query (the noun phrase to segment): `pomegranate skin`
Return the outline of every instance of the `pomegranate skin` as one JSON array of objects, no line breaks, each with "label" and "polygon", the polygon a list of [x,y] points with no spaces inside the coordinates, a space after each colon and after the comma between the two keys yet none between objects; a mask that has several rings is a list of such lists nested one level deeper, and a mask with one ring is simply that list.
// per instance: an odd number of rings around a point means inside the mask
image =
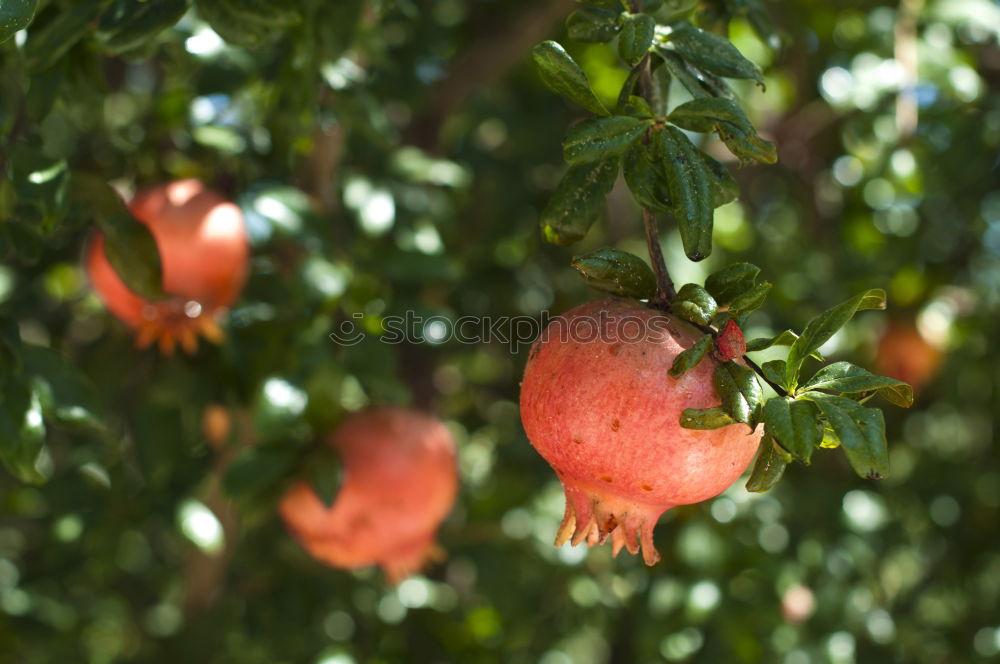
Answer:
[{"label": "pomegranate skin", "polygon": [[331,507],[326,507],[312,488],[304,481],[293,485],[282,498],[279,511],[288,528],[313,557],[334,567],[350,570],[376,564],[383,569],[389,582],[395,584],[441,555],[434,542],[436,531],[453,506],[458,487],[454,442],[450,433],[440,420],[413,410],[398,408],[376,408],[350,416],[333,433],[328,442],[340,453],[343,469],[343,483]]},{"label": "pomegranate skin", "polygon": [[136,331],[137,346],[144,347],[156,341],[165,353],[171,352],[178,341],[187,352],[196,351],[198,334],[217,342],[223,337],[216,321],[238,297],[247,278],[250,249],[243,217],[239,208],[197,180],[187,179],[159,185],[140,191],[129,204],[130,213],[149,229],[157,245],[162,267],[163,290],[170,296],[164,300],[148,301],[128,288],[106,259],[103,234],[95,232],[86,248],[85,263],[90,282],[110,312]]},{"label": "pomegranate skin", "polygon": [[655,564],[660,557],[653,545],[653,528],[663,512],[675,506],[696,503],[718,495],[742,474],[757,450],[763,427],[750,433],[742,423],[704,432],[680,427],[681,412],[686,408],[706,408],[720,405],[711,381],[717,362],[709,356],[677,380],[667,375],[675,357],[698,339],[701,333],[683,321],[631,301],[612,298],[582,304],[552,321],[532,348],[521,387],[520,404],[522,423],[533,446],[555,470],[566,492],[566,511],[554,544],[603,544],[611,536],[615,556],[624,547],[634,554],[641,548],[646,564]]}]

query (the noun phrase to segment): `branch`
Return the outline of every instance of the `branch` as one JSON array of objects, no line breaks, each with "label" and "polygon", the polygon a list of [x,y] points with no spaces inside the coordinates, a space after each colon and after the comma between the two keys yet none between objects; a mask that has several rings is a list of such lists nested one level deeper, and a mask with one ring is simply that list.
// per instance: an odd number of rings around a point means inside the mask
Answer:
[{"label": "branch", "polygon": [[669,302],[677,296],[673,283],[666,266],[661,247],[655,217],[650,209],[642,208],[642,215],[646,241],[657,284],[656,304],[669,308]]}]

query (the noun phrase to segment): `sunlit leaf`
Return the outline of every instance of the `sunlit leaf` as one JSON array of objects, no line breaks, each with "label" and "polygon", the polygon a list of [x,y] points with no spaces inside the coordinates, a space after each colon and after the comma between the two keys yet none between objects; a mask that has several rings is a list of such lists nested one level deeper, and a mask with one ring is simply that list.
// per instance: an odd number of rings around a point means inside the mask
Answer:
[{"label": "sunlit leaf", "polygon": [[533,51],[533,57],[543,83],[556,93],[598,115],[608,115],[608,111],[595,95],[584,72],[560,44],[553,41],[546,41],[537,45]]},{"label": "sunlit leaf", "polygon": [[570,167],[554,191],[540,217],[540,223],[545,239],[552,244],[567,245],[577,241],[585,235],[591,226],[605,211],[606,197],[613,186],[619,170],[619,160],[616,158]]},{"label": "sunlit leaf", "polygon": [[602,248],[585,255],[574,258],[571,264],[580,274],[586,283],[591,287],[625,297],[640,299],[648,299],[654,296],[657,288],[654,275],[650,267],[641,258],[629,253],[610,248]]}]

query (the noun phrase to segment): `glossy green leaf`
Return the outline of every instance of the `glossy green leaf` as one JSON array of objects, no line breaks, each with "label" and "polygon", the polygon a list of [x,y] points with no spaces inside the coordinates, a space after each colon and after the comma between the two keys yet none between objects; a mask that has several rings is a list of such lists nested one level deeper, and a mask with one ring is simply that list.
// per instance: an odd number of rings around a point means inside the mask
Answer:
[{"label": "glossy green leaf", "polygon": [[672,210],[676,218],[685,252],[689,259],[695,261],[703,260],[711,253],[712,245],[713,208],[711,204],[711,189],[710,176],[700,156],[699,151],[678,128],[667,126],[654,133],[655,145],[666,175]]},{"label": "glossy green leaf", "polygon": [[697,153],[700,157],[709,182],[709,195],[711,208],[717,208],[736,199],[739,194],[739,185],[731,175],[725,165],[698,149]]},{"label": "glossy green leaf", "polygon": [[742,317],[758,309],[763,305],[773,284],[765,281],[757,285],[733,299],[729,305],[729,310],[731,314],[738,317]]},{"label": "glossy green leaf", "polygon": [[652,45],[655,31],[656,23],[652,16],[644,13],[640,14],[624,14],[621,32],[618,38],[618,52],[620,57],[629,64],[635,64],[647,54]]},{"label": "glossy green leaf", "polygon": [[755,80],[763,86],[763,79],[757,66],[743,56],[729,40],[719,35],[701,30],[686,20],[671,25],[673,29],[668,38],[676,50],[684,59],[697,67],[721,76],[732,78],[747,78]]},{"label": "glossy green leaf", "polygon": [[34,16],[38,0],[3,0],[0,4],[0,44],[13,36],[17,32],[27,27],[31,22]]},{"label": "glossy green leaf", "polygon": [[913,404],[913,391],[910,385],[900,380],[876,375],[849,362],[843,361],[823,367],[799,388],[800,392],[815,390],[825,390],[852,394],[876,391],[893,404],[907,408]]},{"label": "glossy green leaf", "polygon": [[648,299],[655,296],[657,288],[654,275],[651,269],[641,258],[629,253],[606,247],[575,258],[571,264],[578,271],[585,282],[591,287],[625,297],[637,299]]},{"label": "glossy green leaf", "polygon": [[648,102],[643,98],[631,94],[621,109],[622,114],[641,119],[649,119],[654,117],[654,113]]},{"label": "glossy green leaf", "polygon": [[677,107],[669,116],[670,121],[682,128],[705,133],[717,132],[733,154],[743,160],[754,160],[759,162],[773,164],[778,160],[774,144],[759,137],[754,127],[737,102],[731,99],[712,97],[705,97],[692,100]]},{"label": "glossy green leaf", "polygon": [[570,167],[554,191],[540,217],[540,222],[545,239],[552,244],[568,245],[582,238],[593,224],[604,212],[606,205],[606,197],[613,186],[619,170],[619,160],[617,158]]},{"label": "glossy green leaf", "polygon": [[784,360],[773,360],[764,363],[761,367],[763,375],[766,379],[784,388],[785,374],[785,368],[786,364]]},{"label": "glossy green leaf", "polygon": [[859,476],[869,479],[881,479],[889,474],[889,461],[883,412],[878,409],[865,407],[849,398],[831,395],[820,392],[808,392],[802,397],[815,402],[840,441],[851,465]]},{"label": "glossy green leaf", "polygon": [[626,183],[634,198],[639,206],[658,212],[667,212],[671,210],[670,197],[667,180],[662,169],[662,163],[657,157],[651,144],[639,141],[633,144],[626,152],[623,158],[623,172]]},{"label": "glossy green leaf", "polygon": [[673,79],[677,80],[694,98],[706,97],[710,98],[714,96],[703,79],[699,77],[696,71],[676,53],[670,50],[658,47],[655,52],[663,62],[665,67]]},{"label": "glossy green leaf", "polygon": [[722,399],[722,408],[736,421],[746,423],[753,429],[759,418],[761,402],[763,393],[755,373],[750,369],[740,364],[731,361],[719,364],[713,375],[713,383],[716,393]]},{"label": "glossy green leaf", "polygon": [[617,10],[597,7],[583,7],[571,13],[566,22],[567,31],[570,38],[577,41],[596,43],[608,42],[616,36],[621,29],[621,24],[618,20],[622,10],[619,4]]},{"label": "glossy green leaf", "polygon": [[676,298],[671,303],[671,309],[674,313],[688,321],[702,325],[709,325],[717,309],[716,300],[702,287],[695,284],[685,284],[678,293]]},{"label": "glossy green leaf", "polygon": [[737,423],[722,407],[712,407],[703,409],[684,409],[680,418],[680,423],[683,428],[695,430],[711,430]]},{"label": "glossy green leaf", "polygon": [[119,53],[136,48],[155,38],[159,33],[177,23],[187,10],[188,2],[183,0],[115,0],[102,16],[96,34],[106,50],[111,53]]},{"label": "glossy green leaf", "polygon": [[869,289],[830,309],[809,321],[800,337],[792,344],[787,358],[786,383],[792,391],[798,384],[798,373],[803,361],[828,340],[859,311],[869,309],[885,309],[886,293],[880,289]]},{"label": "glossy green leaf", "polygon": [[61,12],[52,20],[37,30],[31,30],[24,48],[24,54],[27,68],[31,72],[38,72],[51,66],[81,39],[98,16],[104,4],[103,0],[83,0],[74,4],[71,9]]},{"label": "glossy green leaf", "polygon": [[765,492],[772,488],[781,478],[788,463],[777,447],[769,433],[765,432],[760,443],[757,456],[750,476],[745,487],[748,492]]},{"label": "glossy green leaf", "polygon": [[755,286],[757,277],[760,273],[760,268],[748,263],[735,263],[708,276],[705,282],[705,288],[716,300],[720,306],[727,306],[737,297],[750,290]]},{"label": "glossy green leaf", "polygon": [[110,186],[89,174],[77,172],[73,174],[71,188],[73,200],[91,215],[104,237],[104,247],[107,259],[124,283],[137,294],[150,299],[165,298],[162,288],[162,269],[155,240],[145,225],[134,219],[117,193]]},{"label": "glossy green leaf", "polygon": [[[760,351],[775,346],[790,346],[798,339],[799,335],[791,330],[786,330],[774,336],[767,338],[763,337],[754,339],[747,342],[747,348],[748,352]],[[813,355],[822,362],[822,357],[815,354]]]},{"label": "glossy green leaf", "polygon": [[608,115],[608,111],[595,95],[584,72],[560,44],[552,40],[539,43],[533,50],[533,57],[543,83],[553,91],[567,99],[599,115]]},{"label": "glossy green leaf", "polygon": [[769,400],[763,405],[762,418],[766,426],[780,445],[797,459],[808,464],[812,453],[822,440],[822,429],[816,408],[812,403],[805,401],[797,401],[779,396]]},{"label": "glossy green leaf", "polygon": [[620,155],[639,139],[649,126],[649,122],[631,116],[616,116],[593,118],[579,123],[570,130],[563,142],[563,153],[565,161],[572,165],[583,164],[606,159]]},{"label": "glossy green leaf", "polygon": [[683,351],[676,356],[668,373],[672,378],[678,378],[686,372],[698,365],[705,356],[711,351],[713,344],[711,335],[705,334],[689,348]]}]

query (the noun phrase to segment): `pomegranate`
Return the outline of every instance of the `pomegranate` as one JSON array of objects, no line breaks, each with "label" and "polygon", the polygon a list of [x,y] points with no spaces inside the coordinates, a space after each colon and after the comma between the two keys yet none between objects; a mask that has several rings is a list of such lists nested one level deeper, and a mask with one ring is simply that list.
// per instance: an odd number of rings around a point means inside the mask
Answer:
[{"label": "pomegranate", "polygon": [[163,300],[149,301],[130,290],[113,269],[105,254],[103,234],[95,233],[88,245],[85,261],[90,282],[111,312],[135,331],[137,346],[144,348],[156,341],[163,353],[170,354],[178,341],[188,353],[196,351],[199,333],[212,341],[221,341],[222,333],[217,321],[240,294],[248,274],[249,246],[242,214],[238,207],[196,180],[188,179],[159,185],[139,192],[129,204],[129,210],[135,218],[148,227],[156,242],[162,265],[163,290],[170,296]]},{"label": "pomegranate", "polygon": [[942,361],[941,351],[922,336],[913,322],[897,320],[889,324],[878,345],[874,365],[877,373],[901,380],[911,385],[916,394],[936,375]]},{"label": "pomegranate", "polygon": [[699,502],[718,495],[743,473],[757,449],[763,427],[751,433],[742,424],[704,431],[681,428],[680,417],[684,408],[705,408],[720,405],[711,380],[717,361],[709,357],[676,380],[667,375],[675,357],[702,336],[700,332],[685,322],[635,302],[613,298],[586,303],[552,320],[532,349],[521,386],[520,404],[522,423],[533,446],[555,470],[566,492],[566,512],[554,544],[603,544],[610,535],[615,556],[625,547],[635,555],[641,546],[645,563],[654,565],[660,557],[653,545],[653,528],[663,512],[675,506]]},{"label": "pomegranate", "polygon": [[328,442],[340,453],[343,470],[343,482],[331,507],[326,507],[312,488],[304,481],[293,485],[282,498],[279,509],[286,525],[313,557],[334,567],[352,569],[377,564],[383,569],[389,582],[395,584],[442,554],[434,543],[435,532],[455,502],[458,483],[453,439],[441,420],[404,408],[377,408],[349,416],[334,432]]}]

